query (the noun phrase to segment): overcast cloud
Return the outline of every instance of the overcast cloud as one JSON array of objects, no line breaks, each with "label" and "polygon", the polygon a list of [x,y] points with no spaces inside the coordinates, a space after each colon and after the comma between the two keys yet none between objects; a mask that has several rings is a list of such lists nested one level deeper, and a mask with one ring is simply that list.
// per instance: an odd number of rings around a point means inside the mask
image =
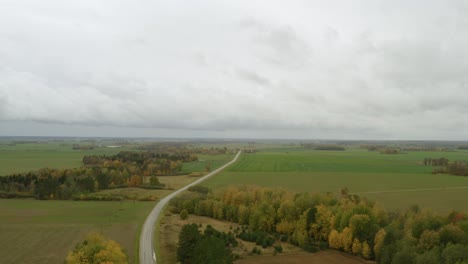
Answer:
[{"label": "overcast cloud", "polygon": [[438,139],[467,140],[468,125],[468,4],[464,1],[408,1],[404,0],[332,1],[224,1],[220,0],[204,1],[173,0],[163,1],[126,1],[0,0],[0,135],[208,137],[327,138],[356,139]]}]

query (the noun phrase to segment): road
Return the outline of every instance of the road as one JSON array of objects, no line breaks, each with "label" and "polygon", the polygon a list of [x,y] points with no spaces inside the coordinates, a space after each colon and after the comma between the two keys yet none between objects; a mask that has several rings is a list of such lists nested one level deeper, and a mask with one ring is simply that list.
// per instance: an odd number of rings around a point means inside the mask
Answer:
[{"label": "road", "polygon": [[139,246],[139,258],[141,264],[152,264],[157,263],[155,251],[154,253],[153,249],[153,236],[156,222],[159,216],[163,209],[168,203],[172,198],[176,196],[190,187],[198,184],[210,177],[214,175],[235,162],[238,158],[241,152],[240,150],[236,155],[233,160],[203,177],[172,193],[164,198],[158,202],[150,213],[147,217],[141,231]]}]

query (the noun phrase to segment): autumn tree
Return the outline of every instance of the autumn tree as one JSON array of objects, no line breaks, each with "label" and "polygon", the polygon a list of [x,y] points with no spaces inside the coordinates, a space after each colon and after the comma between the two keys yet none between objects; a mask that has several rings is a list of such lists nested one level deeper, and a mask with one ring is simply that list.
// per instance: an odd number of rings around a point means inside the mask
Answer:
[{"label": "autumn tree", "polygon": [[324,205],[320,205],[316,206],[317,210],[315,215],[315,219],[314,223],[311,224],[311,228],[310,232],[316,240],[322,240],[327,241],[330,233],[331,227],[331,223],[330,219],[332,218],[332,213],[328,207]]},{"label": "autumn tree", "polygon": [[418,247],[421,249],[425,250],[429,250],[436,246],[438,246],[440,243],[440,236],[438,232],[437,231],[429,230],[425,230],[420,237],[418,243]]},{"label": "autumn tree", "polygon": [[343,246],[339,232],[334,229],[330,232],[330,234],[328,240],[329,244],[331,248],[339,249],[343,248]]},{"label": "autumn tree", "polygon": [[129,186],[133,187],[137,187],[141,185],[142,183],[142,177],[138,175],[134,175],[130,178],[129,182]]},{"label": "autumn tree", "polygon": [[66,258],[66,264],[101,263],[125,264],[128,263],[126,254],[125,254],[119,244],[112,240],[106,239],[101,235],[94,233],[92,233],[87,235],[85,240],[77,245],[73,251],[69,252]]},{"label": "autumn tree", "polygon": [[352,245],[352,253],[355,255],[360,255],[362,252],[362,245],[358,239],[356,238],[355,237]]},{"label": "autumn tree", "polygon": [[382,228],[376,233],[374,241],[374,252],[376,256],[376,258],[380,257],[381,252],[384,245],[386,233],[386,231]]},{"label": "autumn tree", "polygon": [[364,241],[362,244],[362,254],[365,259],[371,259],[372,255],[372,251],[370,246],[369,245],[367,241]]},{"label": "autumn tree", "polygon": [[351,228],[347,227],[340,233],[340,239],[343,246],[343,250],[349,253],[353,252],[352,251],[353,239]]}]

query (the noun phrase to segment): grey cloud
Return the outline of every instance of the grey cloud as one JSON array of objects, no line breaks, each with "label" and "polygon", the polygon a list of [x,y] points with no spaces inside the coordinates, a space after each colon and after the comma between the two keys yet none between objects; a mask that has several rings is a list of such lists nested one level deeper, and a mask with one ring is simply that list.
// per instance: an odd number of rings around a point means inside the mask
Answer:
[{"label": "grey cloud", "polygon": [[253,30],[252,39],[254,43],[265,47],[268,49],[263,49],[259,55],[266,61],[279,65],[301,67],[306,63],[310,55],[311,51],[307,43],[298,36],[292,27],[287,25],[277,26],[268,26],[252,19],[248,19],[241,22],[241,27],[244,28]]},{"label": "grey cloud", "polygon": [[259,85],[266,86],[271,84],[270,80],[252,71],[247,70],[243,69],[237,69],[237,73],[239,77],[245,80],[250,81]]},{"label": "grey cloud", "polygon": [[79,1],[67,7],[59,0],[47,0],[40,3],[11,1],[3,4],[0,13],[0,135],[21,134],[25,128],[37,127],[42,134],[66,133],[138,135],[217,136],[248,136],[323,138],[401,138],[465,139],[468,126],[468,92],[468,52],[467,18],[459,5],[463,2],[440,2],[436,1],[412,2],[403,1],[381,2],[363,0],[353,4],[341,2],[343,9],[335,9],[338,2],[280,1],[260,1],[248,5],[242,2],[220,1],[187,2],[182,1],[130,4],[124,1],[94,4]]}]

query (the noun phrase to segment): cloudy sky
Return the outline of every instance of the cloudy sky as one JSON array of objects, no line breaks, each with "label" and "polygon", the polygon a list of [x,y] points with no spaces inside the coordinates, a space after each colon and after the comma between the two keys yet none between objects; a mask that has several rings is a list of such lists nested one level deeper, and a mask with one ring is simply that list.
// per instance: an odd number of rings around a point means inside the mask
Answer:
[{"label": "cloudy sky", "polygon": [[388,0],[322,1],[309,0],[299,1],[224,1],[170,0],[166,1],[24,0],[1,0],[0,17],[0,135],[81,136],[196,137],[342,139],[431,139],[468,140],[468,5],[466,1]]}]

